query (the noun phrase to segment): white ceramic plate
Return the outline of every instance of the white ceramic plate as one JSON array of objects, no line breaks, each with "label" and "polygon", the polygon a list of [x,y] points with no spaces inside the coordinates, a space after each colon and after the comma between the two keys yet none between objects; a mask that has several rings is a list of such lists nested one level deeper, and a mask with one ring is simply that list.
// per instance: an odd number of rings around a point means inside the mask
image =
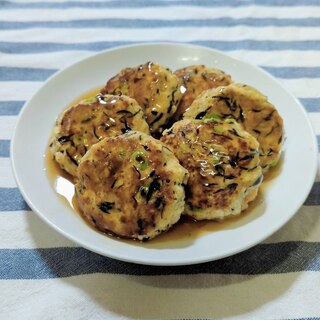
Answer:
[{"label": "white ceramic plate", "polygon": [[[59,72],[49,79],[24,107],[20,114],[11,146],[12,163],[18,185],[27,203],[45,222],[65,236],[83,247],[103,255],[125,261],[154,265],[184,265],[210,261],[229,256],[249,248],[265,239],[286,223],[302,205],[312,186],[315,177],[317,158],[317,148],[314,134],[305,112],[296,99],[272,77],[261,69],[234,59],[222,53],[207,48],[181,44],[168,44],[164,43],[128,46],[105,51],[94,55]],[[261,202],[242,218],[212,232],[205,232],[198,236],[187,241],[158,241],[156,245],[125,242],[105,236],[93,230],[59,198],[49,182],[45,169],[44,156],[54,122],[60,112],[73,100],[91,89],[103,86],[108,79],[124,67],[137,65],[149,61],[154,61],[169,67],[173,70],[193,64],[203,64],[221,69],[232,75],[233,80],[253,86],[264,93],[277,108],[284,120],[286,137],[280,173],[263,189]]]}]

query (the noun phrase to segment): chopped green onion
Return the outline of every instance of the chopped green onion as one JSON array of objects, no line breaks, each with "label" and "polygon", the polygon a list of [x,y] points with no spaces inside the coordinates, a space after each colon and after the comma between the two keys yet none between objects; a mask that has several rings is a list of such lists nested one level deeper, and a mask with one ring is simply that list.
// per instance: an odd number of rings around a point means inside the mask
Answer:
[{"label": "chopped green onion", "polygon": [[215,113],[212,113],[214,114],[206,115],[203,119],[205,123],[213,121],[221,121],[221,116]]},{"label": "chopped green onion", "polygon": [[140,169],[142,171],[146,170],[148,167],[148,163],[147,159],[145,155],[142,151],[138,150],[137,150],[133,152],[131,157],[132,161],[136,164],[138,169]]},{"label": "chopped green onion", "polygon": [[214,165],[218,165],[220,162],[220,157],[218,157],[215,155],[214,157],[213,155],[212,164]]}]

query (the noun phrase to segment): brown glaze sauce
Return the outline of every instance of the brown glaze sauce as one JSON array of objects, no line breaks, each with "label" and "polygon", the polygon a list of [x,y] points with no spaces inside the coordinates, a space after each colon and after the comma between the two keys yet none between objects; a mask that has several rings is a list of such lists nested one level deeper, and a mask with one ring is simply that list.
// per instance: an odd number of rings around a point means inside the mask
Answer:
[{"label": "brown glaze sauce", "polygon": [[[177,247],[182,247],[193,241],[197,238],[208,233],[217,232],[217,231],[236,228],[255,218],[263,213],[264,202],[264,198],[263,194],[265,190],[280,173],[282,169],[282,157],[276,167],[272,168],[265,174],[256,199],[250,203],[248,208],[239,215],[227,218],[220,221],[215,220],[195,221],[189,217],[183,216],[178,223],[169,230],[148,242],[142,242],[133,240],[123,239],[104,233],[96,229],[92,226],[88,224],[89,227],[103,235],[112,237],[131,244],[152,248]],[[45,157],[45,165],[48,178],[58,197],[68,206],[72,208],[74,212],[81,215],[75,196],[74,189],[74,183],[73,179],[69,174],[62,170],[54,160],[48,148]],[[96,95],[100,89],[93,89],[82,95],[69,105],[73,105],[85,99]]]}]

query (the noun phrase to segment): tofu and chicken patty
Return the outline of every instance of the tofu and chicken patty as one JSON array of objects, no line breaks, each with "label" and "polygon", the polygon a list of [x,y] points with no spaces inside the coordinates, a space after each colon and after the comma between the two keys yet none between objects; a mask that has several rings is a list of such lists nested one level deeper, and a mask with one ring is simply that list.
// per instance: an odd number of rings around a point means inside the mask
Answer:
[{"label": "tofu and chicken patty", "polygon": [[183,94],[179,104],[176,112],[174,116],[175,120],[180,120],[183,114],[187,108],[191,105],[195,98],[205,90],[225,85],[229,85],[232,81],[231,76],[220,70],[219,69],[206,67],[205,65],[193,65],[177,70],[174,73],[180,78],[182,82],[182,86],[181,90]]},{"label": "tofu and chicken patty", "polygon": [[180,91],[180,83],[179,78],[168,69],[156,63],[149,62],[135,67],[129,67],[122,70],[116,75],[108,81],[103,89],[101,89],[101,93],[118,94],[124,94],[136,99],[139,104],[143,109],[146,116],[146,120],[150,127],[151,134],[156,135],[162,132],[164,127],[175,112],[182,95]]},{"label": "tofu and chicken patty", "polygon": [[167,230],[178,221],[183,210],[185,197],[184,186],[188,178],[188,172],[180,164],[172,152],[159,141],[150,136],[140,132],[132,132],[115,137],[105,138],[93,146],[82,159],[78,168],[78,179],[76,185],[76,197],[80,210],[87,221],[101,231],[114,234],[120,237],[144,240],[150,239]]},{"label": "tofu and chicken patty", "polygon": [[186,188],[186,197],[185,214],[197,220],[216,219],[221,219],[232,215],[236,215],[247,208],[249,202],[257,196],[259,186],[262,181],[262,170],[259,164],[259,145],[256,139],[248,133],[233,119],[222,120],[219,116],[212,116],[201,120],[189,119],[180,120],[169,129],[164,131],[161,141],[170,148],[179,160],[182,166],[188,170],[189,178]]},{"label": "tofu and chicken patty", "polygon": [[283,139],[283,121],[276,109],[261,92],[247,85],[237,83],[233,83],[229,85],[207,90],[198,96],[184,114],[184,119],[190,118],[199,119],[213,115],[218,115],[223,118],[231,117],[237,120],[243,127],[243,128],[257,139],[260,145],[259,151],[260,157],[260,163],[265,173],[271,167],[275,166],[280,158]]},{"label": "tofu and chicken patty", "polygon": [[52,138],[49,147],[52,155],[61,168],[73,176],[76,176],[77,168],[81,159],[90,147],[105,137],[116,136],[132,130],[138,130],[149,135],[149,127],[144,118],[143,110],[134,99],[126,96],[102,95],[101,95],[84,100],[77,104],[66,109],[57,120],[54,129]]}]

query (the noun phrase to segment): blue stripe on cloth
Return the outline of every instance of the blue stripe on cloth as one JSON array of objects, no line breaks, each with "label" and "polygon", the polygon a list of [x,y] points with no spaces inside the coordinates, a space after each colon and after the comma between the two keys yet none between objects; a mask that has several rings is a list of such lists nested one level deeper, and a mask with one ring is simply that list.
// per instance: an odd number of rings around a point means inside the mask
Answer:
[{"label": "blue stripe on cloth", "polygon": [[[309,206],[313,206],[320,205],[320,182],[315,182],[304,204],[304,205]],[[319,139],[318,140],[319,142]]]},{"label": "blue stripe on cloth", "polygon": [[301,103],[305,108],[307,112],[320,112],[320,98],[299,98],[299,99]]},{"label": "blue stripe on cloth", "polygon": [[[43,81],[45,80],[57,71],[56,69],[36,68],[6,67],[0,67],[0,81]],[[320,78],[320,67],[261,67],[264,69],[275,76],[275,77],[288,79],[309,78]]]},{"label": "blue stripe on cloth", "polygon": [[242,49],[256,51],[254,50],[263,51],[289,50],[300,50],[304,51],[311,50],[320,50],[320,40],[290,41],[286,41],[266,40],[262,41],[256,40],[250,40],[228,41],[218,41],[204,40],[202,41],[195,41],[189,42],[192,44],[201,45],[209,47],[214,49],[215,48],[219,50],[226,51],[237,50]]},{"label": "blue stripe on cloth", "polygon": [[318,135],[317,134],[316,139],[317,137],[318,149],[320,153],[320,135]]},{"label": "blue stripe on cloth", "polygon": [[264,69],[275,76],[275,77],[287,79],[309,78],[320,78],[320,67],[315,67],[317,66],[311,67],[273,67],[267,66],[269,67],[263,67],[263,70]]},{"label": "blue stripe on cloth", "polygon": [[31,68],[11,67],[0,67],[0,81],[21,81],[19,80],[26,81],[43,81],[45,80],[53,74],[56,70],[51,69],[37,68]]},{"label": "blue stripe on cloth", "polygon": [[[149,42],[129,41],[113,41],[109,42],[107,41],[95,42],[73,43],[28,42],[24,43],[16,42],[2,42],[0,44],[0,52],[6,53],[17,54],[39,53],[74,50],[78,50],[99,51],[124,45],[137,44],[141,43],[146,44]],[[190,44],[200,45],[219,50],[225,51],[238,50],[265,51],[288,50],[299,50],[303,51],[310,50],[320,50],[320,40],[292,41],[278,41],[268,40],[264,41],[252,40],[226,41],[211,41],[189,41]],[[153,41],[157,43],[162,41]]]},{"label": "blue stripe on cloth", "polygon": [[9,157],[10,153],[10,140],[0,140],[0,157]]},{"label": "blue stripe on cloth", "polygon": [[[309,317],[305,318],[290,318],[290,320],[319,320],[320,318],[320,317]],[[288,318],[287,320],[289,320]]]},{"label": "blue stripe on cloth", "polygon": [[[3,115],[18,115],[24,103],[24,101],[0,101],[0,116]],[[0,144],[0,149],[1,147],[1,142]]]},{"label": "blue stripe on cloth", "polygon": [[85,249],[76,247],[68,247],[33,249],[0,249],[0,279],[37,279],[60,278],[88,274],[99,273],[124,274],[140,276],[168,275],[177,274],[239,274],[243,275],[276,274],[304,271],[320,271],[320,243],[300,242],[284,242],[275,244],[261,244],[239,254],[216,261],[197,265],[168,267],[161,267],[132,264],[114,260],[91,252]]},{"label": "blue stripe on cloth", "polygon": [[[0,211],[15,211],[30,210],[29,206],[24,200],[18,188],[6,188],[2,187],[0,190],[0,199],[2,200],[0,203]],[[313,206],[320,205],[320,182],[315,182],[304,204],[304,205],[309,206]]]},{"label": "blue stripe on cloth", "polygon": [[29,211],[30,209],[28,205],[23,198],[18,188],[0,188],[0,200],[1,198],[0,207],[0,214],[2,210],[3,211],[22,211],[26,210]]},{"label": "blue stripe on cloth", "polygon": [[306,318],[295,318],[285,319],[288,320],[319,320],[320,318],[320,317],[308,317]]},{"label": "blue stripe on cloth", "polygon": [[147,19],[123,19],[119,18],[97,19],[62,21],[0,21],[0,30],[28,29],[29,28],[112,28],[160,28],[193,27],[232,27],[241,25],[246,26],[258,27],[275,26],[283,27],[286,26],[311,27],[316,27],[320,26],[320,18],[283,18],[279,19],[275,18],[237,18],[239,19],[224,17],[213,19],[193,19],[181,20]]},{"label": "blue stripe on cloth", "polygon": [[90,8],[130,8],[153,7],[187,6],[206,7],[243,7],[255,5],[268,6],[273,6],[277,7],[282,6],[311,6],[320,4],[319,0],[294,0],[296,1],[288,0],[253,0],[249,1],[237,0],[229,0],[227,4],[223,1],[217,0],[172,0],[168,1],[154,0],[139,0],[131,1],[133,0],[111,1],[90,1],[82,2],[78,1],[52,2],[48,1],[44,2],[12,2],[3,0],[0,4],[0,9],[21,9],[56,8],[71,8],[75,7]]},{"label": "blue stripe on cloth", "polygon": [[78,50],[101,51],[99,50],[110,49],[119,46],[132,44],[136,44],[139,42],[121,41],[114,41],[110,42],[106,41],[107,42],[95,42],[73,43],[65,43],[31,42],[22,43],[18,42],[0,42],[0,52],[7,53],[15,54],[38,53],[54,52],[59,51]]}]

